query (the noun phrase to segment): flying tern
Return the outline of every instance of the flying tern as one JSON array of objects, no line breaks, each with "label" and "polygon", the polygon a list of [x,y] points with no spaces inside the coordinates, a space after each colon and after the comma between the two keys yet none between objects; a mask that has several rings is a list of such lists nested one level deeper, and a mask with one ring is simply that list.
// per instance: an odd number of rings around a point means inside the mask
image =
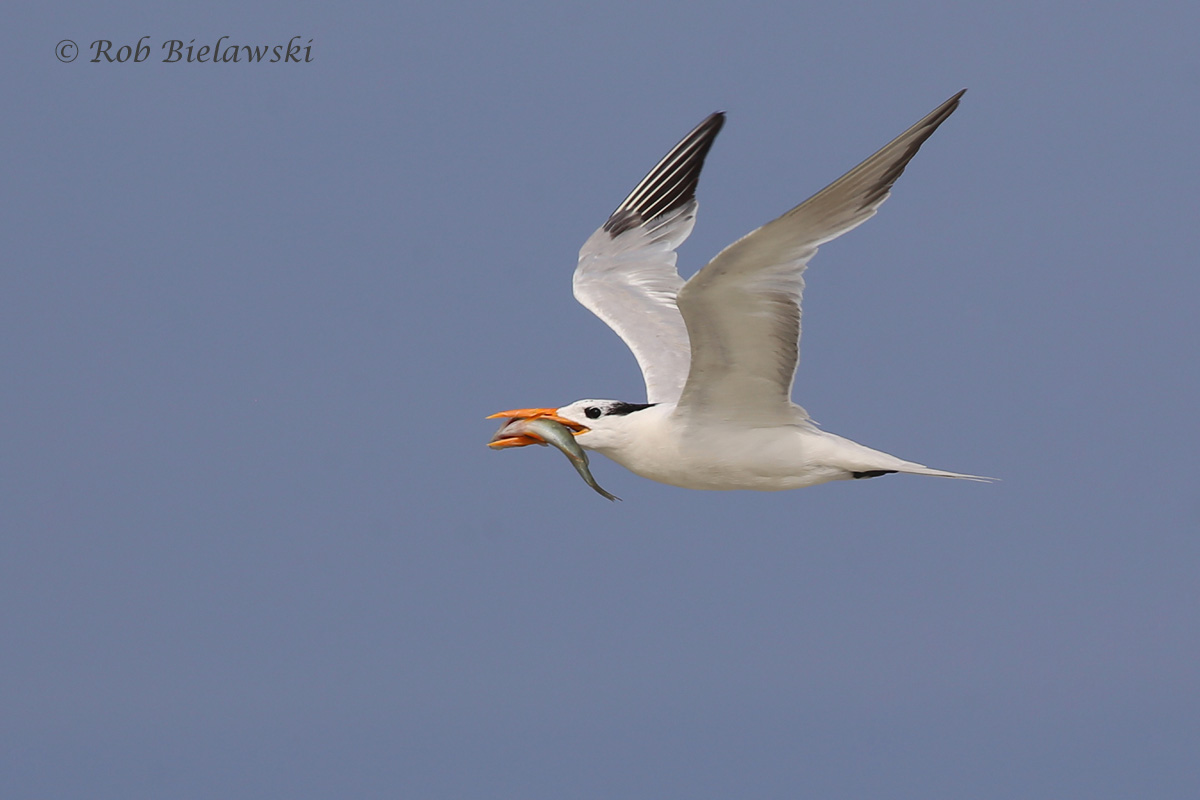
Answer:
[{"label": "flying tern", "polygon": [[611,327],[630,348],[644,374],[646,403],[587,398],[559,408],[515,409],[492,415],[509,419],[489,444],[495,448],[544,443],[520,421],[546,418],[569,428],[580,447],[600,452],[643,478],[697,490],[786,490],[833,481],[901,473],[985,481],[989,478],[935,469],[890,455],[823,430],[791,398],[799,351],[803,273],[818,247],[844,234],[873,216],[921,145],[958,108],[963,89],[873,155],[801,204],[728,246],[685,283],[676,270],[676,249],[693,230],[697,210],[696,187],[706,157],[726,118],[722,111],[710,115],[686,136],[642,180],[582,247],[572,283],[576,299]]}]

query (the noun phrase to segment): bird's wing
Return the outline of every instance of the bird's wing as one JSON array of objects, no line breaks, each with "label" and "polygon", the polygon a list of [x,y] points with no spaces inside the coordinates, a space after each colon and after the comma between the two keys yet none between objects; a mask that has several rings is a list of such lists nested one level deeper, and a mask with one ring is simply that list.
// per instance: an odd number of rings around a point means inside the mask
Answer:
[{"label": "bird's wing", "polygon": [[610,326],[626,342],[641,368],[650,404],[677,400],[687,377],[690,356],[687,331],[676,304],[676,296],[683,283],[676,269],[676,249],[687,237],[693,228],[697,206],[695,192],[704,160],[725,119],[720,111],[707,117],[661,160],[582,247],[572,283],[577,300]]},{"label": "bird's wing", "polygon": [[798,360],[803,270],[820,245],[849,231],[873,215],[920,146],[958,106],[961,91],[866,160],[803,203],[725,248],[680,290],[677,301],[689,335],[691,353],[690,370],[678,409],[687,414],[724,417],[732,415],[744,420],[777,423],[795,418],[796,408],[791,402],[791,389]]}]

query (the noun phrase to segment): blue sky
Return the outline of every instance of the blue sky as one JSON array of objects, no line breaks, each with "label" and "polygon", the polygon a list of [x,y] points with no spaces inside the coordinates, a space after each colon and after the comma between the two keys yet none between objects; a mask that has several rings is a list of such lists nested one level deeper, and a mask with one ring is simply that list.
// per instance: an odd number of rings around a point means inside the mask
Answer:
[{"label": "blue sky", "polygon": [[[145,3],[8,5],[4,10],[3,267],[0,282],[0,778],[12,798],[558,797],[1186,797],[1200,792],[1200,501],[1191,464],[1198,440],[1197,98],[1199,10],[1177,3],[779,4],[618,2],[599,5],[210,4],[191,10]],[[642,400],[640,374],[618,339],[569,296],[577,248],[666,149],[713,109],[730,115],[699,184],[700,219],[679,260],[688,275],[729,242],[806,198],[964,86],[964,104],[922,149],[877,217],[819,253],[809,268],[797,398],[827,429],[924,464],[1003,478],[993,486],[897,476],[776,494],[692,492],[647,482],[596,456],[595,475],[623,504],[597,498],[557,452],[486,450],[494,410],[595,397]],[[225,34],[237,45],[313,39],[309,64],[165,64],[158,46],[169,38],[212,43]],[[144,63],[90,64],[89,42],[134,43],[144,35],[156,49]],[[85,51],[71,64],[54,57],[63,38]]]}]

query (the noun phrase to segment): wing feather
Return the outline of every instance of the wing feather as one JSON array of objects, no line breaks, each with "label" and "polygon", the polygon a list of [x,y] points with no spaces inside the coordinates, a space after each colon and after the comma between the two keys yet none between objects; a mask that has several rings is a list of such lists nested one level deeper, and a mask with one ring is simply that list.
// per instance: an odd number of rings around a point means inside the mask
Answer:
[{"label": "wing feather", "polygon": [[687,329],[676,305],[676,296],[683,283],[677,271],[675,249],[688,237],[694,225],[697,206],[695,192],[704,160],[724,122],[723,112],[710,115],[678,143],[647,175],[583,246],[573,280],[575,298],[617,332],[634,354],[646,383],[648,403],[676,401],[687,377],[690,356]]},{"label": "wing feather", "polygon": [[681,288],[676,299],[687,329],[691,350],[690,371],[678,405],[682,413],[736,417],[747,421],[784,422],[804,412],[791,402],[792,385],[798,360],[804,268],[820,246],[865,222],[888,197],[892,186],[923,143],[957,107],[964,89],[853,169],[798,206],[728,246]]}]

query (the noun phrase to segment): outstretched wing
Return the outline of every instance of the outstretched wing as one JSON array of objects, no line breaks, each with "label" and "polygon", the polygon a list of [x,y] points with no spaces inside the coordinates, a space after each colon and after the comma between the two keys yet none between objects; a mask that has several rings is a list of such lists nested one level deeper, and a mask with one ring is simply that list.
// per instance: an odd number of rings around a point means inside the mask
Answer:
[{"label": "outstretched wing", "polygon": [[798,206],[728,246],[684,286],[677,298],[690,340],[691,369],[679,402],[680,412],[698,415],[733,416],[741,420],[779,423],[795,418],[796,408],[791,402],[791,391],[798,358],[804,268],[820,246],[870,219],[889,195],[892,186],[923,143],[958,106],[962,90],[858,166]]},{"label": "outstretched wing", "polygon": [[632,351],[642,371],[650,404],[677,400],[688,374],[690,356],[688,334],[675,302],[683,282],[676,269],[676,249],[693,229],[697,206],[695,192],[704,160],[724,122],[724,113],[718,112],[709,116],[675,146],[620,204],[605,224],[583,244],[573,279],[574,296],[615,331]]}]

